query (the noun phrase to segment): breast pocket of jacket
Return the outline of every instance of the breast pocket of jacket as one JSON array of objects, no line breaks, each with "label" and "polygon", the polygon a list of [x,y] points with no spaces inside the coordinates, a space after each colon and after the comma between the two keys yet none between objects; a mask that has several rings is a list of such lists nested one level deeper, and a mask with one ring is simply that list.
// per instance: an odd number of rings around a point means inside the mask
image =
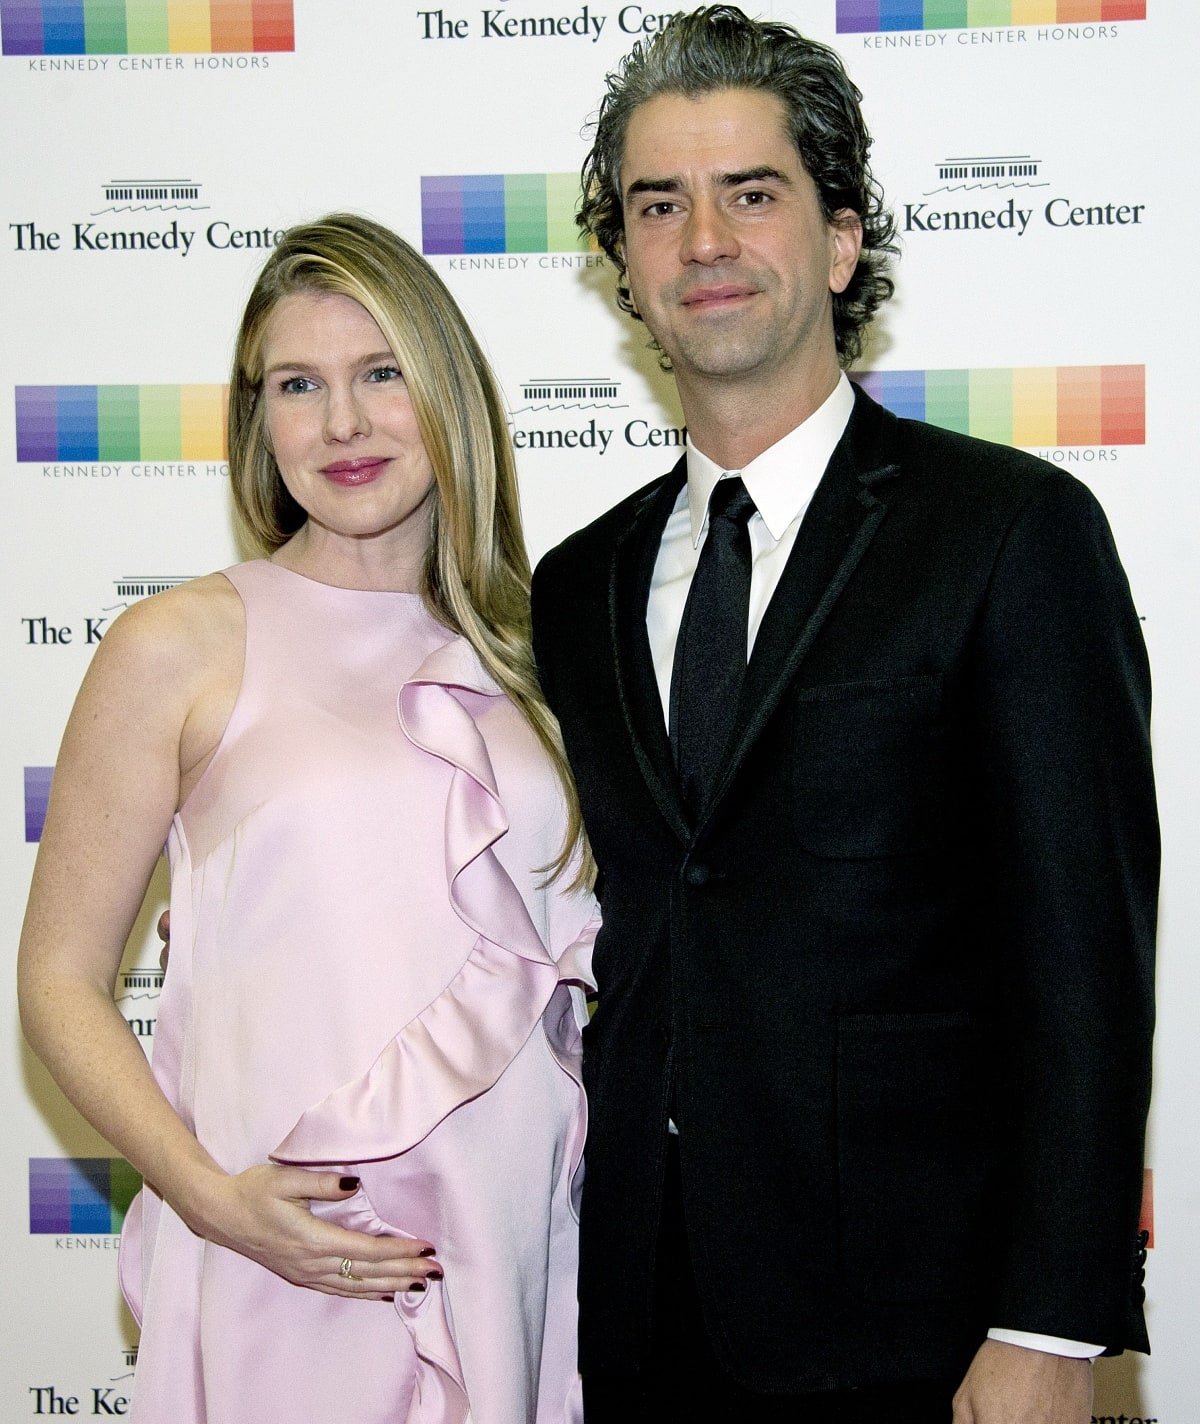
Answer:
[{"label": "breast pocket of jacket", "polygon": [[914,1301],[956,1298],[977,1286],[978,1254],[986,1227],[984,1203],[988,1156],[979,1028],[968,1013],[956,1012],[845,1015],[838,1020],[836,1101],[841,1252],[846,1285],[851,1294],[874,1301]]},{"label": "breast pocket of jacket", "polygon": [[794,825],[799,844],[813,855],[826,858],[861,859],[919,854],[935,844],[944,827],[948,776],[942,676],[933,674],[895,679],[823,685],[800,690],[794,697],[790,779]]}]

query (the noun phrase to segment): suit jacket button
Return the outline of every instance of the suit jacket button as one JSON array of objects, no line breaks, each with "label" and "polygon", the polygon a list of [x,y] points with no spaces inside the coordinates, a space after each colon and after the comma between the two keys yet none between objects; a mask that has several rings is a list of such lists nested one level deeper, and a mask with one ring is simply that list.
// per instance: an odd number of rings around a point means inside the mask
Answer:
[{"label": "suit jacket button", "polygon": [[690,862],[685,868],[684,877],[687,884],[693,888],[702,888],[708,885],[713,878],[713,873],[710,867],[702,862]]}]

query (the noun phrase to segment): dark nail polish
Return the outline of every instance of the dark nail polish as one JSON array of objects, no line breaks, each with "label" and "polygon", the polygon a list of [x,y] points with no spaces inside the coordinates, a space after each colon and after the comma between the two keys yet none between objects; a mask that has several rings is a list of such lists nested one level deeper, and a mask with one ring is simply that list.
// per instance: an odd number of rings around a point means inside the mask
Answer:
[{"label": "dark nail polish", "polygon": [[356,1191],[359,1187],[359,1178],[355,1176],[342,1176],[339,1181],[339,1188],[344,1191]]},{"label": "dark nail polish", "polygon": [[424,1281],[416,1281],[408,1288],[412,1291],[419,1292],[425,1292],[427,1288]]},{"label": "dark nail polish", "polygon": [[432,1247],[423,1248],[419,1253],[419,1255],[426,1258],[434,1256],[436,1253],[436,1248]]},{"label": "dark nail polish", "polygon": [[432,1270],[427,1273],[426,1280],[432,1280],[439,1281],[443,1279],[443,1273],[439,1270]]}]

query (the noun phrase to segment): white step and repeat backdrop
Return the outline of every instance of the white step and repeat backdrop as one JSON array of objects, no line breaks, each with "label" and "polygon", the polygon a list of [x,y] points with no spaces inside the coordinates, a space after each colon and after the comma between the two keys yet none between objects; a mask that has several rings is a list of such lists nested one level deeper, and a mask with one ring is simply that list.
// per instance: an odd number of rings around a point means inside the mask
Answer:
[{"label": "white step and repeat backdrop", "polygon": [[[608,67],[667,18],[662,0],[446,0],[440,8],[393,0],[0,0],[2,164],[0,434],[5,516],[0,631],[6,729],[0,748],[0,910],[14,947],[59,737],[76,687],[110,619],[136,598],[235,560],[220,406],[235,322],[255,270],[285,225],[337,207],[365,211],[407,234],[447,278],[492,354],[508,398],[534,555],[673,462],[682,436],[669,382],[611,301],[612,280],[598,255],[577,245],[571,221],[586,124]],[[1154,1357],[1098,1365],[1097,1418],[1117,1424],[1191,1424],[1200,1405],[1200,1380],[1191,1333],[1200,1265],[1197,1001],[1196,783],[1189,743],[1200,723],[1192,621],[1198,604],[1192,277],[1184,268],[1200,211],[1188,159],[1193,147],[1197,19],[1186,0],[799,0],[757,8],[839,48],[865,95],[878,166],[903,234],[898,290],[861,365],[867,387],[895,409],[1030,449],[1088,482],[1108,510],[1133,586],[1156,673],[1156,733],[1166,854],[1161,943],[1161,1019],[1146,1212],[1155,1234],[1148,1275]],[[110,1147],[82,1126],[20,1041],[10,974],[5,985],[0,1246],[7,1280],[0,1418],[122,1415],[135,1372],[137,1335],[115,1289],[117,1231],[136,1180]],[[166,889],[159,874],[129,949],[118,1001],[149,1050],[160,982],[153,926]]]}]

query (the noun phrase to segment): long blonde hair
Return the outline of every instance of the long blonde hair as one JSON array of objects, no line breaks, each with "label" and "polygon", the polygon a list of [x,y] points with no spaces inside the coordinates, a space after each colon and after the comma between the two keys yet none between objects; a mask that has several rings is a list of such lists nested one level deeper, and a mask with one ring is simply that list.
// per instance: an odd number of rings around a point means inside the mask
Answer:
[{"label": "long blonde hair", "polygon": [[515,463],[501,396],[493,372],[452,295],[427,262],[399,236],[375,222],[353,214],[337,213],[288,229],[266,263],[250,295],[238,332],[229,393],[229,452],[234,504],[247,536],[269,553],[281,547],[304,524],[305,513],[286,490],[267,440],[262,393],[264,335],[271,314],[283,297],[302,292],[344,295],[359,303],[377,323],[402,371],[434,477],[431,537],[423,572],[422,597],[435,618],[470,642],[487,672],[521,711],[551,760],[566,798],[567,828],[563,847],[546,870],[552,879],[574,864],[573,886],[589,883],[595,871],[583,831],[579,801],[556,721],[544,700],[534,665],[530,629],[530,568],[521,526]]}]

